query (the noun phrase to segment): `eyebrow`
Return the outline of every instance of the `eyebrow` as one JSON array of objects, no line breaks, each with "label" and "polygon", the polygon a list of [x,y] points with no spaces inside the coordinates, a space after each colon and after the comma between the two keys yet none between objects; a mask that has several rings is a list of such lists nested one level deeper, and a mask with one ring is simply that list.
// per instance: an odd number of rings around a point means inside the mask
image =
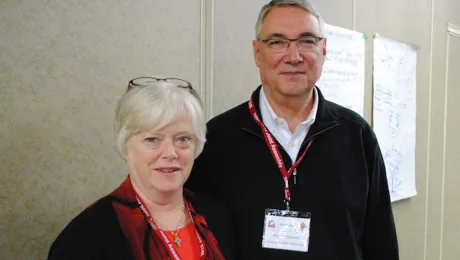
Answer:
[{"label": "eyebrow", "polygon": [[[285,35],[281,33],[274,33],[270,35],[265,39],[276,38],[287,38],[286,35]],[[299,35],[299,38],[306,37],[320,37],[315,34],[311,32],[304,32]]]},{"label": "eyebrow", "polygon": [[[165,135],[163,131],[162,132],[160,128],[160,130],[154,131],[147,130],[142,132],[145,135],[152,135],[163,136]],[[181,135],[194,135],[194,133],[192,129],[190,130],[183,130],[173,134],[176,136]]]},{"label": "eyebrow", "polygon": [[176,136],[185,135],[195,135],[195,132],[194,134],[193,130],[186,130],[176,133]]},{"label": "eyebrow", "polygon": [[301,34],[300,37],[320,37],[315,34],[310,32],[309,32],[305,32]]}]

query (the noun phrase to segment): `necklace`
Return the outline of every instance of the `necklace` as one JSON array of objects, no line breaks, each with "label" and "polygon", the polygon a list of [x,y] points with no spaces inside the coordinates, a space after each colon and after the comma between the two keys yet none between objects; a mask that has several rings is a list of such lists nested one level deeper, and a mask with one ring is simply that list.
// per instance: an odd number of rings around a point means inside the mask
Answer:
[{"label": "necklace", "polygon": [[[183,203],[182,206],[182,214],[177,226],[175,230],[170,230],[169,232],[173,235],[175,244],[176,244],[180,249],[182,240],[180,239],[179,234],[180,229],[183,228],[182,222],[183,224],[185,217],[185,203]],[[157,219],[156,223],[157,222],[159,227],[158,228],[165,230],[163,223],[162,225]]]},{"label": "necklace", "polygon": [[[152,216],[144,205],[143,201],[139,197],[135,190],[133,190],[135,196],[138,203],[138,205],[145,217],[149,222],[146,222],[146,224],[152,223],[154,226],[154,228],[157,228],[160,234],[160,238],[165,245],[171,258],[176,260],[180,260],[180,259],[176,250],[163,230],[159,229]],[[188,201],[183,197],[183,215],[186,208],[187,214],[189,218],[196,236],[198,240],[200,247],[200,260],[204,259],[206,255],[206,248],[202,239],[194,223],[194,219],[193,219],[191,211],[188,204],[184,204]],[[130,180],[128,175],[128,179],[131,185],[132,185]]]}]

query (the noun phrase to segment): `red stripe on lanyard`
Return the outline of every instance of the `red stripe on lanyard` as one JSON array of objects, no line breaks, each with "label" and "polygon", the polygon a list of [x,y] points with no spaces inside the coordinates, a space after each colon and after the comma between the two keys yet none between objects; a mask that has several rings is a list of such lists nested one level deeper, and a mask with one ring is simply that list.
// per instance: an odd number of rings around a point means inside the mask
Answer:
[{"label": "red stripe on lanyard", "polygon": [[[158,227],[157,223],[154,220],[152,216],[144,205],[144,204],[140,198],[134,190],[136,198],[139,204],[142,211],[147,218],[154,226],[157,229],[161,236],[160,237],[162,241],[165,245],[170,255],[173,259],[180,260],[180,258],[174,247],[172,243],[168,238],[164,231]],[[186,200],[184,198],[184,202],[191,221],[192,221],[194,229],[200,245],[200,258],[201,260],[205,258],[205,247],[201,237],[200,236],[195,226],[191,213],[187,204]],[[154,235],[154,233],[151,234]]]},{"label": "red stripe on lanyard", "polygon": [[255,108],[253,100],[253,96],[252,96],[248,103],[250,112],[252,116],[256,122],[261,128],[270,151],[281,172],[285,185],[284,192],[285,190],[285,202],[288,211],[289,209],[289,203],[291,199],[291,195],[289,185],[289,179],[296,168],[300,163],[309,149],[314,139],[310,140],[306,148],[302,154],[296,162],[291,166],[289,170],[286,170],[284,162],[281,156],[281,154],[277,144],[273,137],[266,128],[262,121],[260,119]]}]

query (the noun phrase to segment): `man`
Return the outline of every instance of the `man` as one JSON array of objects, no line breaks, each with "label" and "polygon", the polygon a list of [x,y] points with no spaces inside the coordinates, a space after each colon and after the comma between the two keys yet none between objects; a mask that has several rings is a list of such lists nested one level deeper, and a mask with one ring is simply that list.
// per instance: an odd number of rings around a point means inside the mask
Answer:
[{"label": "man", "polygon": [[384,164],[374,132],[364,119],[352,111],[324,99],[320,90],[315,85],[320,77],[326,53],[326,40],[323,36],[323,21],[319,14],[309,2],[300,0],[273,0],[261,10],[256,26],[256,39],[253,44],[255,62],[259,69],[262,85],[255,90],[250,100],[212,119],[208,124],[208,140],[203,153],[197,160],[187,186],[193,190],[210,194],[222,200],[228,207],[233,220],[238,250],[238,259],[288,259],[399,260],[397,239],[390,201]]}]

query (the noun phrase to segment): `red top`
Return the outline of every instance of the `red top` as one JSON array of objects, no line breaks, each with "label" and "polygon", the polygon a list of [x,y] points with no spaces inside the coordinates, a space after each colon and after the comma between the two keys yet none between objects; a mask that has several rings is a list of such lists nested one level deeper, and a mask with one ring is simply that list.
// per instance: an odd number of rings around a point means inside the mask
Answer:
[{"label": "red top", "polygon": [[[194,229],[192,221],[188,221],[190,222],[183,228],[179,229],[178,236],[181,241],[181,247],[178,247],[174,242],[173,244],[176,251],[179,255],[180,259],[200,259],[200,245],[196,236],[196,233]],[[174,241],[174,235],[169,231],[164,231],[170,241]],[[156,234],[159,236],[158,230],[155,230]]]},{"label": "red top", "polygon": [[[133,255],[133,259],[140,260],[150,259],[154,260],[165,259],[190,259],[185,257],[174,257],[171,253],[171,249],[166,247],[162,238],[155,229],[153,229],[147,217],[143,212],[137,199],[128,176],[125,180],[111,195],[114,198],[112,203],[123,233],[128,241]],[[189,238],[188,241],[192,241],[191,237],[195,236],[194,239],[198,240],[197,233],[200,234],[202,240],[204,257],[205,260],[223,260],[224,258],[219,248],[217,241],[208,227],[205,219],[195,211],[193,205],[186,199],[186,206],[189,210],[191,217],[191,221],[184,230],[190,230],[187,233]],[[183,230],[180,230],[179,235],[183,245],[180,247],[191,248],[186,245],[187,235],[184,238]],[[162,232],[169,238],[171,246],[174,248],[175,244],[172,236],[168,235],[172,232]],[[184,188],[184,194],[193,198],[194,194]],[[174,252],[183,251],[183,249],[176,247]],[[184,249],[185,250],[193,253],[195,249],[191,250]],[[198,249],[200,245],[199,242],[194,242],[198,244]],[[196,249],[196,246],[191,247]]]}]

